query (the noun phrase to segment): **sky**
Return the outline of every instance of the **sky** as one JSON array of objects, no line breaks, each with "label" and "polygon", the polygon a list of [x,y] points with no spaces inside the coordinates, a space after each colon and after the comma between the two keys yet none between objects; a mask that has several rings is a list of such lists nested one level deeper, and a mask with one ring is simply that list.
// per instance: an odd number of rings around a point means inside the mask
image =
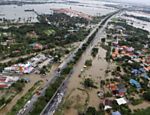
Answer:
[{"label": "sky", "polygon": [[[109,0],[109,1],[117,1],[117,2],[144,3],[144,4],[150,4],[150,0]],[[51,0],[27,0],[27,1],[51,1]],[[14,1],[14,0],[0,0],[0,1]],[[16,0],[16,1],[26,1],[26,0]],[[105,1],[105,0],[100,0],[100,1]],[[73,0],[73,1],[76,1],[76,0]],[[80,0],[77,0],[77,1],[80,1]],[[55,1],[55,0],[54,1]],[[57,0],[56,0],[57,1]],[[64,1],[65,1],[65,0]],[[67,0],[66,0],[67,1]],[[71,1],[71,0],[70,1]],[[82,0],[81,1],[82,1]],[[86,0],[85,0],[86,1]],[[92,0],[91,1],[92,1]],[[98,0],[97,0],[98,1]]]},{"label": "sky", "polygon": [[114,0],[112,1],[125,2],[138,3],[150,4],[150,0]]}]

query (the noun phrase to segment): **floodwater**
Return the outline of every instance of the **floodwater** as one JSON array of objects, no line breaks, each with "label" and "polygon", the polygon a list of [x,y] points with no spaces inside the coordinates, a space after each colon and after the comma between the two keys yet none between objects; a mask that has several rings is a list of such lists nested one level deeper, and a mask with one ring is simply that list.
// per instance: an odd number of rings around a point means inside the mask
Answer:
[{"label": "floodwater", "polygon": [[[86,78],[92,78],[92,81],[93,79],[95,83],[98,88],[99,89],[94,89],[90,90],[89,88],[88,92],[89,94],[89,98],[88,105],[91,106],[96,107],[98,110],[98,107],[100,100],[97,95],[97,93],[100,89],[99,90],[100,86],[99,87],[100,80],[107,78],[105,76],[105,70],[107,70],[109,65],[109,64],[105,59],[106,54],[106,50],[102,49],[99,44],[101,42],[101,38],[106,37],[106,33],[104,32],[104,28],[100,30],[99,31],[96,36],[96,37],[93,42],[87,49],[80,59],[78,63],[76,65],[74,69],[74,71],[68,83],[67,87],[66,100],[68,100],[67,96],[70,95],[70,92],[75,89],[75,91],[73,91],[72,96],[72,98],[77,95],[74,95],[73,94],[77,94],[75,92],[77,91],[76,89],[79,88],[83,88],[83,85],[81,84],[84,80]],[[91,57],[91,49],[95,46],[99,48],[99,51],[96,57],[94,58]],[[77,115],[77,109],[76,109],[72,107],[68,109],[65,112],[69,115],[69,112],[72,115]],[[84,68],[84,64],[87,59],[92,59],[92,66],[90,67]],[[79,95],[82,97],[82,92],[78,94]],[[81,73],[81,69],[84,69],[84,71]],[[80,73],[81,75],[81,77],[79,77]],[[107,23],[106,25],[103,27],[106,27]]]},{"label": "floodwater", "polygon": [[1,5],[0,8],[0,17],[1,19],[5,18],[10,20],[14,20],[14,22],[21,22],[19,23],[26,22],[28,19],[31,22],[37,22],[37,14],[34,14],[36,13],[29,11],[31,12],[26,12],[23,10],[30,10],[34,9],[38,14],[52,14],[53,12],[53,11],[49,9],[56,8],[56,9],[63,8],[71,8],[71,9],[79,11],[93,16],[98,15],[104,15],[111,12],[115,11],[115,9],[113,8],[105,7],[103,2],[98,2],[98,1],[96,2],[91,2],[73,3],[68,3],[64,2],[60,3],[55,3],[37,4],[29,4],[20,6],[14,5]]},{"label": "floodwater", "polygon": [[[150,33],[150,22],[143,21],[132,17],[128,17],[121,15],[121,18],[126,19],[129,25],[131,25],[137,28],[138,28],[149,31]],[[141,12],[131,12],[127,11],[129,12],[123,12],[126,13],[129,15],[140,16],[150,18],[150,14],[145,13]],[[131,24],[132,23],[134,24]]]}]

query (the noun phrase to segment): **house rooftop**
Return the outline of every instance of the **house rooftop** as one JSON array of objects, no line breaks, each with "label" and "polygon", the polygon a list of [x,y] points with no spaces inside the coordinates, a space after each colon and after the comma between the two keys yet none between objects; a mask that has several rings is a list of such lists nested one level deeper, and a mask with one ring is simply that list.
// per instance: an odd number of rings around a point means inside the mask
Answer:
[{"label": "house rooftop", "polygon": [[123,98],[114,99],[117,101],[118,105],[119,105],[127,104],[127,101],[125,97],[121,97]]}]

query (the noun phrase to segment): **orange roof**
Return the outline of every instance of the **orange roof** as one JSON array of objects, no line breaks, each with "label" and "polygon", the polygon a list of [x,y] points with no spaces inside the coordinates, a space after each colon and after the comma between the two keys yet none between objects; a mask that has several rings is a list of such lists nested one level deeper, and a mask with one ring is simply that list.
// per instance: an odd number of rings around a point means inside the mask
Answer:
[{"label": "orange roof", "polygon": [[109,86],[112,91],[117,90],[117,86],[114,84],[110,84]]}]

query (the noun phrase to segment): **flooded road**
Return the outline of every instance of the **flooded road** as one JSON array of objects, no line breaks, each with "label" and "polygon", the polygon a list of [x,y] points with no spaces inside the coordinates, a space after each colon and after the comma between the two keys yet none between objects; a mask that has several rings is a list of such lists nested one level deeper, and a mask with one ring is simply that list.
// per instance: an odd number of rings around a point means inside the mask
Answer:
[{"label": "flooded road", "polygon": [[[92,78],[92,79],[98,88],[96,89],[88,90],[87,94],[89,97],[88,102],[88,106],[92,106],[97,108],[98,109],[99,104],[100,100],[97,95],[97,91],[99,91],[100,85],[99,87],[100,80],[105,79],[105,70],[108,68],[109,64],[105,59],[106,54],[106,50],[100,47],[101,38],[106,38],[105,28],[110,20],[108,20],[107,23],[105,23],[104,27],[98,31],[97,35],[96,35],[94,40],[89,46],[78,62],[74,68],[74,71],[68,83],[67,88],[67,92],[65,96],[65,101],[71,101],[70,108],[65,110],[64,109],[64,114],[67,115],[77,115],[78,111],[79,110],[75,107],[83,105],[84,107],[84,103],[76,105],[76,100],[72,100],[77,97],[80,99],[87,100],[82,96],[86,96],[82,94],[85,92],[77,90],[80,89],[78,88],[84,89],[83,85],[82,84],[84,79],[87,78]],[[94,59],[91,55],[91,51],[93,47],[95,47],[99,48],[99,51],[96,57]],[[87,68],[84,68],[85,61],[91,59],[92,59],[92,66]],[[82,74],[81,74],[81,70],[83,70]],[[79,75],[81,75],[82,76],[80,78]],[[77,92],[79,93],[76,93]]]}]

